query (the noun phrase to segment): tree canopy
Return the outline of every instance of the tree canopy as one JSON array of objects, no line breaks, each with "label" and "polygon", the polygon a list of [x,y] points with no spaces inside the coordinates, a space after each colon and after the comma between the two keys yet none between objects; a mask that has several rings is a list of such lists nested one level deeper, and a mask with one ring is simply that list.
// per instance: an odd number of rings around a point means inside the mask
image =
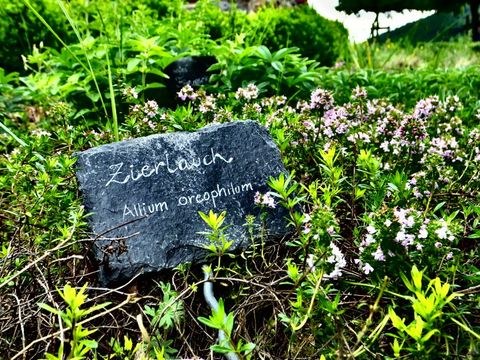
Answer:
[{"label": "tree canopy", "polygon": [[448,1],[442,0],[340,0],[336,10],[348,12],[348,14],[357,13],[362,10],[378,13],[393,11],[401,11],[405,9],[416,10],[433,10],[448,11],[456,9],[468,1],[462,0],[452,0]]},{"label": "tree canopy", "polygon": [[447,1],[443,0],[339,0],[339,5],[335,8],[340,11],[344,11],[349,14],[360,12],[362,10],[374,12],[378,15],[379,13],[393,11],[401,11],[406,9],[411,10],[427,10],[450,11],[457,10],[463,5],[468,4],[471,12],[471,23],[472,37],[473,41],[480,41],[479,20],[479,16],[478,9],[480,4],[480,0],[451,0]]}]

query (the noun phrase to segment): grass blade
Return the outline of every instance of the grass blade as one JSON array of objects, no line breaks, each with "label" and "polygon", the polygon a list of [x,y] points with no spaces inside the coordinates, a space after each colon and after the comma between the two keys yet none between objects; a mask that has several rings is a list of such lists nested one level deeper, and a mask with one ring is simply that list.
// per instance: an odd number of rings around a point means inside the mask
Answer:
[{"label": "grass blade", "polygon": [[18,137],[5,125],[0,121],[0,128],[1,128],[9,135],[21,145],[21,146],[26,147],[27,145],[25,142]]},{"label": "grass blade", "polygon": [[[90,61],[86,52],[82,45],[81,47],[84,55],[88,65],[88,71],[92,77],[97,91],[100,97],[100,100],[106,116],[108,117],[108,113],[97,80]],[[83,41],[73,19],[72,18],[69,13],[62,0],[56,0],[59,6],[67,19],[75,34],[80,44]]]},{"label": "grass blade", "polygon": [[[94,73],[87,55],[83,49],[88,65],[88,68],[62,39],[50,25],[42,16],[32,5],[29,0],[22,0],[23,2],[43,24],[54,36],[62,45],[75,59],[82,67],[86,71],[91,75],[96,87],[96,89],[99,94],[102,105],[106,116],[108,117],[108,113],[104,102],[103,97],[97,82],[96,77]],[[78,31],[67,11],[63,4],[58,0],[57,1],[68,20],[79,40],[81,42]]]},{"label": "grass blade", "polygon": [[116,141],[119,141],[118,122],[116,107],[115,95],[113,85],[111,69],[110,64],[110,59],[108,49],[106,50],[107,64],[108,79],[109,87],[111,104],[112,114],[114,133]]}]

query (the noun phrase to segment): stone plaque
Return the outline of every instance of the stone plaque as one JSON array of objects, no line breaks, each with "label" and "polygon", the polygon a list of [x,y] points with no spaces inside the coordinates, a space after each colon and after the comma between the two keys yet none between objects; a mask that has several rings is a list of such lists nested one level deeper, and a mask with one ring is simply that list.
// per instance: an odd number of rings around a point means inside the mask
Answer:
[{"label": "stone plaque", "polygon": [[[255,192],[266,193],[269,189],[266,184],[268,177],[286,173],[279,151],[265,128],[252,121],[237,121],[225,124],[211,125],[191,133],[184,132],[156,135],[104,145],[75,154],[78,158],[76,173],[83,196],[86,210],[92,214],[89,218],[91,227],[96,237],[94,250],[100,265],[100,279],[103,284],[115,283],[129,279],[139,271],[151,272],[174,267],[182,263],[204,259],[206,254],[204,247],[209,242],[199,233],[208,229],[197,212],[228,212],[224,224],[231,224],[227,231],[230,239],[235,241],[232,249],[248,246],[250,241],[244,224],[247,215],[258,215],[260,210],[254,203]],[[268,210],[268,232],[275,237],[286,234],[284,217],[286,213],[278,207]]]}]

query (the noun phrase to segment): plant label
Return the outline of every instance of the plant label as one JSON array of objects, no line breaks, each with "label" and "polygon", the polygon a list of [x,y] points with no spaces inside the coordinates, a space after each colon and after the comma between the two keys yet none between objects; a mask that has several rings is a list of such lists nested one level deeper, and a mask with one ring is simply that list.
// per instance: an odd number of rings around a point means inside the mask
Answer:
[{"label": "plant label", "polygon": [[[231,250],[247,247],[251,240],[246,225],[246,215],[258,216],[261,210],[254,202],[255,192],[266,193],[269,189],[266,183],[270,176],[276,177],[286,172],[278,149],[265,128],[252,121],[238,121],[225,124],[210,125],[192,133],[182,132],[156,135],[100,146],[75,154],[78,158],[76,173],[86,209],[92,215],[88,218],[95,237],[94,251],[100,266],[100,281],[104,284],[116,283],[127,280],[139,272],[149,273],[176,266],[182,263],[202,261],[208,253],[204,247],[210,243],[200,232],[209,230],[197,212],[227,212],[225,224],[231,225],[226,231],[229,240],[234,240]],[[268,210],[267,229],[270,235],[278,237],[286,234],[285,211],[279,207]]]}]

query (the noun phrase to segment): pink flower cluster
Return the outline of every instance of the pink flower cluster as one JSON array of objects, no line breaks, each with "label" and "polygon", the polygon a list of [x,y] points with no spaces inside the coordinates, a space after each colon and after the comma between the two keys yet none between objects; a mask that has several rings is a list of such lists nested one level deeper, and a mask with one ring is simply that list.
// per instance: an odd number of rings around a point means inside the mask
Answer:
[{"label": "pink flower cluster", "polygon": [[200,112],[206,114],[204,113],[212,112],[217,108],[216,103],[216,99],[212,96],[208,95],[203,98],[199,106],[199,110]]},{"label": "pink flower cluster", "polygon": [[195,101],[198,96],[198,95],[191,86],[187,84],[178,92],[177,93],[178,97],[183,101],[186,101],[187,99],[191,101]]},{"label": "pink flower cluster", "polygon": [[273,197],[270,192],[263,194],[257,191],[254,196],[254,202],[256,205],[263,206],[261,205],[271,208],[276,208],[276,203]]},{"label": "pink flower cluster", "polygon": [[321,110],[325,111],[330,109],[333,107],[334,103],[333,95],[328,91],[324,89],[318,88],[312,92],[310,100],[309,108],[312,110]]},{"label": "pink flower cluster", "polygon": [[259,91],[256,85],[255,85],[251,83],[245,88],[238,88],[238,89],[235,94],[235,98],[238,100],[242,100],[243,99],[248,101],[253,99],[257,99],[258,95],[259,95]]},{"label": "pink flower cluster", "polygon": [[159,107],[157,102],[153,100],[148,100],[143,106],[138,104],[131,107],[131,114],[138,118],[139,118],[153,130],[156,128],[156,124],[153,120],[159,113]]},{"label": "pink flower cluster", "polygon": [[135,89],[135,87],[126,87],[125,89],[124,87],[123,93],[122,91],[123,96],[128,97],[132,97],[130,98],[136,99],[138,98],[138,94]]},{"label": "pink flower cluster", "polygon": [[331,251],[331,255],[327,259],[327,263],[333,264],[334,268],[330,273],[324,275],[324,278],[329,279],[337,279],[343,275],[342,270],[344,268],[347,266],[347,263],[343,253],[340,250],[332,241],[329,246]]}]

